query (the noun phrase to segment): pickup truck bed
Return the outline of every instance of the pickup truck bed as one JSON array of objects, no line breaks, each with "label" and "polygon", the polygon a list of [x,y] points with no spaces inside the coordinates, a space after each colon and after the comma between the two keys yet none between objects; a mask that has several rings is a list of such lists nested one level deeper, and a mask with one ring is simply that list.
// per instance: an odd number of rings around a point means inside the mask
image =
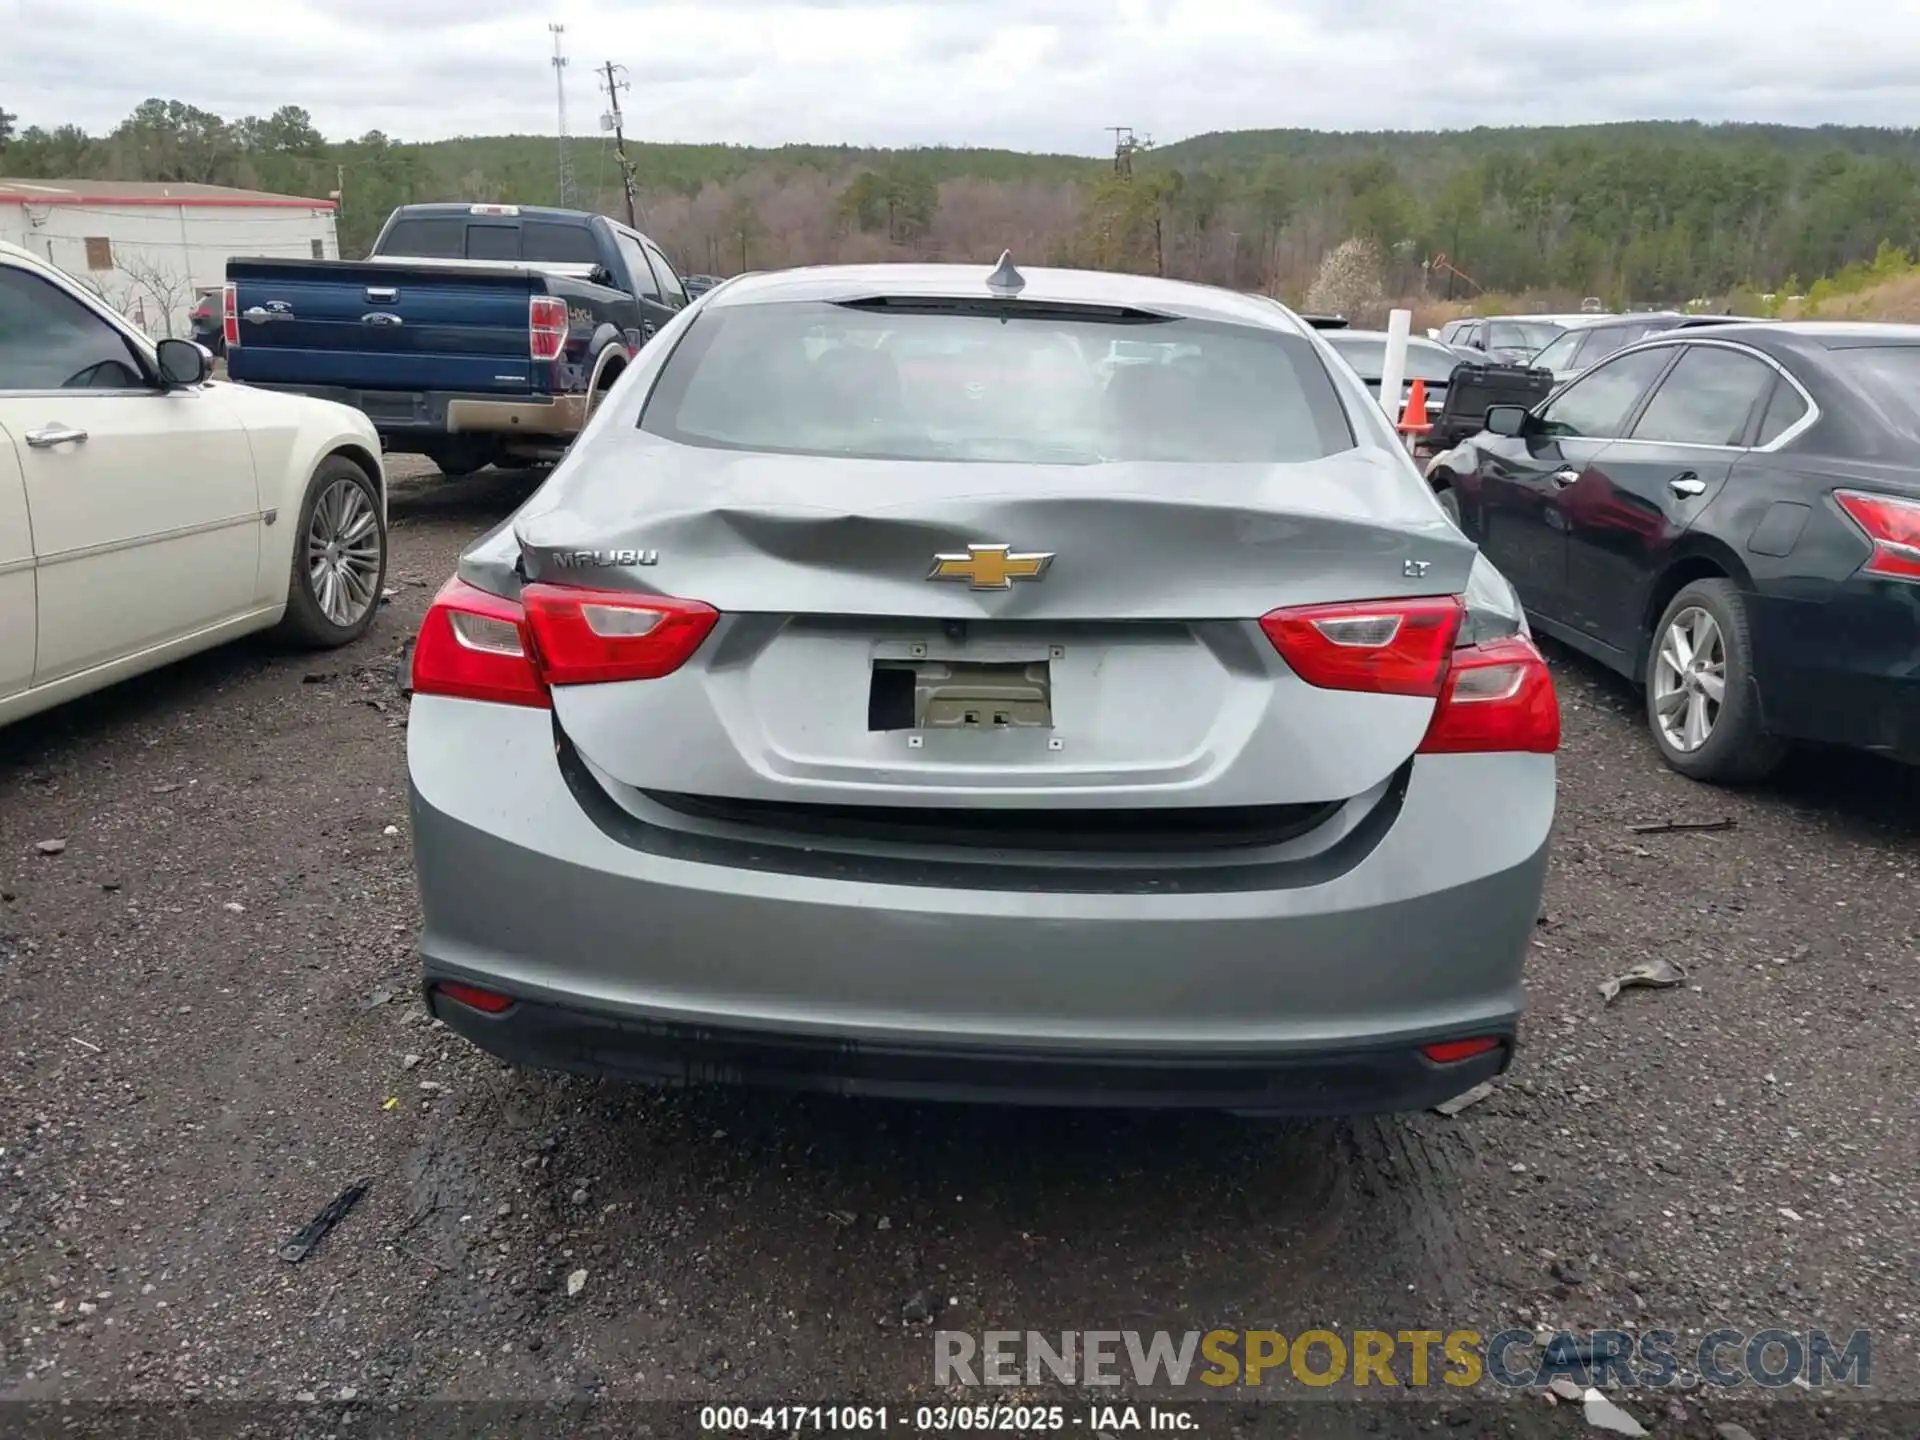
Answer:
[{"label": "pickup truck bed", "polygon": [[605,391],[644,339],[631,297],[585,278],[594,268],[392,258],[353,262],[263,259],[229,261],[226,324],[229,376],[237,382],[334,399],[368,414],[389,450],[428,454],[449,474],[465,473],[491,461],[512,463],[556,456],[585,424],[594,395]]}]

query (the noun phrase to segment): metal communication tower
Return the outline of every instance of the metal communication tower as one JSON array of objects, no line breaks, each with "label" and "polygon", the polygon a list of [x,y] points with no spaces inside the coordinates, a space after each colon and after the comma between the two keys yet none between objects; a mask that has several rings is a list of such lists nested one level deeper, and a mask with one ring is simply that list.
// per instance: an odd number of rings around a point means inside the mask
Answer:
[{"label": "metal communication tower", "polygon": [[563,208],[574,208],[576,202],[574,178],[568,133],[565,76],[568,61],[563,51],[564,24],[550,23],[548,28],[553,36],[554,50],[552,62],[556,78],[558,133],[558,171],[559,205]]}]

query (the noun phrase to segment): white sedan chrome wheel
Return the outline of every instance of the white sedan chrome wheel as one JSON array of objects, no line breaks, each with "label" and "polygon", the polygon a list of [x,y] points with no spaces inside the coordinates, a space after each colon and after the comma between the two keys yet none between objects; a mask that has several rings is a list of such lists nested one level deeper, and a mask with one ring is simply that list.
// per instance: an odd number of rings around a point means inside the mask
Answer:
[{"label": "white sedan chrome wheel", "polygon": [[309,577],[314,599],[329,622],[344,629],[355,625],[376,602],[381,574],[381,542],[377,514],[363,487],[343,478],[332,480],[314,505],[306,539]]}]

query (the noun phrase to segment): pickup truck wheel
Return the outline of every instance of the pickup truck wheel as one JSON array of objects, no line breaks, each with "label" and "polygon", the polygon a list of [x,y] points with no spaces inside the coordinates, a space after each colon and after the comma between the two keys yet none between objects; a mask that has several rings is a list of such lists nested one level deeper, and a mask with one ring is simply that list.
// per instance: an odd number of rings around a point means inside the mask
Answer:
[{"label": "pickup truck wheel", "polygon": [[378,607],[387,563],[387,532],[374,482],[357,464],[337,454],[323,461],[310,482],[298,516],[286,611],[278,631],[284,638],[310,648],[336,648],[358,639],[371,625]]}]

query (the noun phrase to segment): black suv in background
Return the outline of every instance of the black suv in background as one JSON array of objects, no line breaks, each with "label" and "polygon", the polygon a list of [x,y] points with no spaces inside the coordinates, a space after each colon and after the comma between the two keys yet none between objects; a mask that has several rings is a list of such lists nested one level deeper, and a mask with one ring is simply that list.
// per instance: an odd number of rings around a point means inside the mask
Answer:
[{"label": "black suv in background", "polygon": [[1438,340],[1468,358],[1504,364],[1524,364],[1563,333],[1567,327],[1559,322],[1545,317],[1510,316],[1506,317],[1468,317],[1448,323],[1440,332]]},{"label": "black suv in background", "polygon": [[1746,317],[1659,312],[1611,316],[1569,329],[1531,359],[1532,367],[1552,371],[1555,385],[1563,384],[1617,351],[1652,335],[1676,329],[1744,322]]}]

